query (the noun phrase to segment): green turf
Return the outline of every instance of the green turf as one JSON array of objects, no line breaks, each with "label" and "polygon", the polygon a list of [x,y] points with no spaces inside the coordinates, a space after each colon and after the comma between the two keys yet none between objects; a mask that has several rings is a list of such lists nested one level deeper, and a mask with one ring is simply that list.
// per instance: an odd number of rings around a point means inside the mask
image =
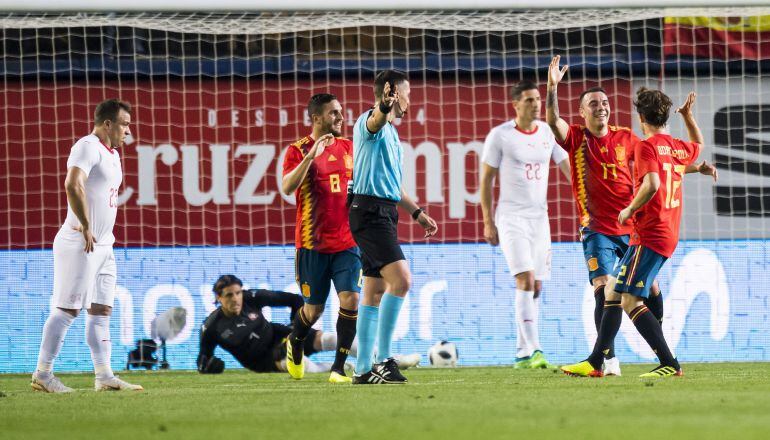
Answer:
[{"label": "green turf", "polygon": [[551,370],[520,371],[509,368],[417,369],[407,370],[410,384],[397,386],[355,386],[326,384],[326,375],[311,375],[296,383],[283,374],[260,375],[234,370],[214,377],[191,372],[148,372],[124,373],[123,378],[144,385],[146,392],[94,393],[92,375],[60,375],[64,383],[77,389],[72,395],[49,395],[29,390],[28,375],[0,375],[0,439],[122,438],[139,440],[149,438],[230,440],[235,439],[472,439],[638,439],[770,439],[770,364],[727,364],[686,364],[686,377],[642,381],[636,377],[651,366],[624,365],[624,376],[599,379],[569,377]]}]

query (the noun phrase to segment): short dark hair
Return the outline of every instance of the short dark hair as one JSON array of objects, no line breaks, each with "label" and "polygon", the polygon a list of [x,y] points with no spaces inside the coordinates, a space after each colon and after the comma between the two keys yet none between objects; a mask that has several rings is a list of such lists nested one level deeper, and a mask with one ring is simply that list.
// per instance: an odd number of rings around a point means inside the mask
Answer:
[{"label": "short dark hair", "polygon": [[638,113],[644,117],[646,123],[656,127],[661,127],[665,126],[669,117],[670,111],[673,104],[672,100],[660,90],[650,89],[642,86],[637,92],[636,97],[633,103]]},{"label": "short dark hair", "polygon": [[378,73],[375,78],[374,87],[375,99],[381,99],[385,83],[391,83],[391,89],[408,80],[407,76],[405,73],[395,70],[385,70]]},{"label": "short dark hair", "polygon": [[243,285],[242,281],[234,275],[221,275],[214,284],[212,289],[216,296],[221,296],[223,289],[224,289],[232,285],[236,284],[242,287]]},{"label": "short dark hair", "polygon": [[579,105],[582,105],[583,98],[588,94],[591,93],[599,92],[603,93],[607,95],[606,91],[603,87],[597,86],[596,87],[592,87],[583,91],[580,96],[578,101]]},{"label": "short dark hair", "polygon": [[513,101],[519,100],[523,92],[530,90],[536,90],[538,89],[537,85],[533,82],[528,80],[523,80],[513,86],[510,90],[510,96]]},{"label": "short dark hair", "polygon": [[318,115],[322,114],[324,105],[338,99],[335,95],[327,93],[320,93],[312,96],[309,101],[307,109],[308,113],[308,116],[312,118],[312,115]]},{"label": "short dark hair", "polygon": [[94,119],[95,125],[99,125],[108,120],[115,122],[121,109],[131,114],[131,108],[129,103],[113,98],[112,99],[108,99],[98,104],[94,113]]}]

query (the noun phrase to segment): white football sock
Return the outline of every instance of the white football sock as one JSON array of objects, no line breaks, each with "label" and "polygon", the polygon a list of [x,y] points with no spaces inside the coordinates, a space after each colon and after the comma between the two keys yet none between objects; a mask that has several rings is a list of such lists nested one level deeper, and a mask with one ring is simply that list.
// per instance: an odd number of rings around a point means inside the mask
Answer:
[{"label": "white football sock", "polygon": [[36,375],[41,376],[47,376],[52,374],[53,364],[60,351],[69,328],[74,320],[76,318],[58,308],[54,308],[44,324],[41,344],[38,359]]},{"label": "white football sock", "polygon": [[86,340],[90,348],[95,374],[98,379],[108,379],[114,376],[110,363],[111,357],[110,320],[110,316],[94,315],[88,314],[86,318]]},{"label": "white football sock", "polygon": [[537,343],[537,347],[532,350],[541,350],[539,339],[539,324],[540,302],[540,295],[535,299],[533,294],[534,316],[534,327],[537,334],[536,339]]},{"label": "white football sock", "polygon": [[519,337],[523,337],[527,352],[524,356],[518,356],[521,357],[530,356],[534,350],[540,350],[539,335],[537,330],[535,312],[535,303],[533,297],[534,291],[523,291],[516,288],[516,297],[515,302],[517,326],[521,325],[521,330]]}]

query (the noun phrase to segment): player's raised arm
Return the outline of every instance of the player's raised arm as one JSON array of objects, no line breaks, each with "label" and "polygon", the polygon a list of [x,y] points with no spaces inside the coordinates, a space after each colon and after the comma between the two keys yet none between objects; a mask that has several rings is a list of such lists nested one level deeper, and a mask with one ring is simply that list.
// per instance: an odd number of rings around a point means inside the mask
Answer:
[{"label": "player's raised arm", "polygon": [[493,189],[494,182],[499,170],[496,168],[484,163],[482,167],[482,171],[480,183],[480,197],[484,226],[484,239],[491,245],[496,247],[499,243],[498,231],[492,215]]},{"label": "player's raised arm", "polygon": [[87,177],[86,173],[79,168],[73,166],[68,169],[65,181],[65,188],[67,199],[73,212],[80,222],[80,231],[83,235],[85,242],[84,251],[88,253],[93,251],[96,241],[93,236],[90,229],[90,224],[87,213],[88,209],[85,188],[85,184]]},{"label": "player's raised arm", "polygon": [[425,231],[424,239],[436,234],[438,230],[437,223],[421,208],[408,196],[402,188],[401,191],[401,198],[397,205],[409,213],[410,213],[411,217],[421,225]]},{"label": "player's raised arm", "polygon": [[705,142],[701,131],[692,113],[692,107],[695,102],[696,96],[695,92],[690,92],[687,97],[684,104],[675,111],[682,116],[688,132],[688,136],[690,141],[701,145]]},{"label": "player's raised arm", "polygon": [[550,127],[557,141],[561,143],[566,139],[569,129],[569,124],[559,116],[557,89],[558,84],[562,80],[568,69],[567,65],[560,68],[559,64],[560,60],[560,56],[558,55],[553,58],[548,70],[548,76],[546,100],[546,121]]},{"label": "player's raised arm", "polygon": [[391,84],[391,82],[385,82],[383,87],[382,96],[378,98],[373,110],[366,122],[366,127],[369,132],[373,134],[378,132],[388,121],[394,105],[398,99],[399,95],[397,85]]},{"label": "player's raised arm", "polygon": [[[697,96],[694,92],[690,92],[687,97],[684,104],[675,111],[680,114],[684,120],[690,141],[702,145],[705,141],[701,131],[692,113],[692,107]],[[693,163],[686,166],[685,174],[698,173],[705,175],[712,176],[715,182],[718,180],[718,172],[715,166],[704,159],[701,163]]]}]

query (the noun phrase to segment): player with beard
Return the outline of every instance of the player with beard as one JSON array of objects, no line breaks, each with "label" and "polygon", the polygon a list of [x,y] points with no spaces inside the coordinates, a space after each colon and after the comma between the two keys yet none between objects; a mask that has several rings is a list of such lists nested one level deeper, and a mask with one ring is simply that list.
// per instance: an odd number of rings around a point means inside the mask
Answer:
[{"label": "player with beard", "polygon": [[346,207],[348,181],[352,178],[353,162],[353,145],[350,140],[340,137],[344,120],[341,106],[334,94],[322,93],[311,97],[308,106],[308,114],[312,121],[312,134],[292,143],[286,154],[283,167],[282,191],[286,194],[295,193],[297,209],[295,234],[296,256],[296,279],[306,303],[295,316],[292,333],[287,340],[287,367],[291,378],[300,379],[304,376],[303,345],[313,325],[322,315],[332,281],[338,294],[340,305],[336,328],[338,343],[329,383],[350,383],[351,379],[345,375],[344,366],[356,333],[359,294],[361,286],[361,261],[359,251],[351,234]]},{"label": "player with beard", "polygon": [[[559,116],[557,88],[569,66],[559,67],[560,56],[555,56],[549,66],[546,102],[546,120],[558,143],[568,152],[572,173],[571,179],[573,194],[577,203],[580,226],[580,237],[591,284],[594,290],[595,302],[594,321],[598,332],[603,315],[610,308],[620,309],[620,301],[605,301],[605,288],[611,281],[611,275],[617,262],[626,252],[633,227],[629,224],[619,225],[616,220],[620,210],[629,204],[633,197],[633,183],[630,163],[633,159],[633,150],[640,139],[627,127],[609,125],[611,110],[608,96],[603,88],[595,87],[585,90],[578,99],[579,113],[583,120],[583,124],[569,124]],[[610,344],[605,355],[603,370],[605,375],[620,375],[620,364],[614,353],[614,345]],[[659,289],[654,285],[646,302],[649,308],[658,319],[662,319],[663,304]]]},{"label": "player with beard", "polygon": [[652,90],[641,87],[634,102],[643,132],[648,137],[636,146],[635,163],[636,193],[631,202],[618,212],[617,224],[624,225],[633,217],[635,230],[629,247],[614,272],[613,283],[608,287],[607,302],[618,302],[623,309],[613,309],[611,313],[605,312],[593,351],[585,361],[561,367],[565,373],[575,376],[600,377],[603,353],[614,340],[621,325],[622,311],[624,310],[660,361],[660,365],[648,373],[641,374],[641,378],[657,378],[683,375],[681,367],[665,341],[660,323],[653,315],[643,301],[649,294],[649,288],[665,261],[672,256],[677,246],[681,220],[684,173],[697,171],[717,179],[716,170],[705,162],[694,164],[701,150],[704,139],[692,114],[695,94],[689,93],[686,102],[676,111],[682,115],[690,138],[689,142],[674,138],[668,134],[667,124],[672,103],[671,99],[659,90]]}]

